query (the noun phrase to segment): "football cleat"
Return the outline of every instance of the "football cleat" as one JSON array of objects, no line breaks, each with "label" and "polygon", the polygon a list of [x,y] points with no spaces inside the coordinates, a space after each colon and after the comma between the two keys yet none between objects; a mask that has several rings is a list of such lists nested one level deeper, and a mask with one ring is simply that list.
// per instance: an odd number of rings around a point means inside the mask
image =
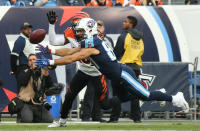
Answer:
[{"label": "football cleat", "polygon": [[54,122],[50,125],[47,127],[66,127],[67,126],[66,122],[66,119],[60,119],[59,122]]},{"label": "football cleat", "polygon": [[189,106],[184,97],[183,93],[182,92],[178,92],[176,95],[172,96],[172,102],[174,106],[181,107],[184,113],[185,111],[185,113],[189,112]]}]

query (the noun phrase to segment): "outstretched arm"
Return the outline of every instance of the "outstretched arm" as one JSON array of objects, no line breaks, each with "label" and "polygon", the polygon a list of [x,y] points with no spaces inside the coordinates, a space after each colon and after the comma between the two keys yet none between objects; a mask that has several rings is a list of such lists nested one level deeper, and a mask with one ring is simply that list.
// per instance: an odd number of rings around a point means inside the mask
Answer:
[{"label": "outstretched arm", "polygon": [[98,50],[94,48],[84,48],[83,50],[83,47],[80,51],[75,53],[71,55],[65,56],[61,58],[57,59],[54,60],[54,65],[63,65],[72,63],[79,60],[85,59],[90,56],[92,55],[96,55],[99,54],[99,50]]},{"label": "outstretched arm", "polygon": [[45,59],[37,59],[35,63],[37,63],[37,67],[42,68],[46,66],[53,65],[64,65],[72,63],[76,61],[84,59],[92,55],[96,55],[100,53],[99,50],[98,50],[94,48],[82,48],[79,52],[73,53],[75,54],[65,56],[61,58],[53,60]]},{"label": "outstretched arm", "polygon": [[55,55],[60,56],[65,56],[73,54],[81,50],[81,47],[76,47],[78,48],[68,48],[56,49],[55,51]]},{"label": "outstretched arm", "polygon": [[40,44],[38,44],[35,49],[36,54],[39,55],[54,54],[52,55],[63,56],[70,55],[78,51],[80,51],[81,47],[80,49],[80,46],[75,48],[65,48],[59,49],[49,48],[47,45],[46,47]]}]

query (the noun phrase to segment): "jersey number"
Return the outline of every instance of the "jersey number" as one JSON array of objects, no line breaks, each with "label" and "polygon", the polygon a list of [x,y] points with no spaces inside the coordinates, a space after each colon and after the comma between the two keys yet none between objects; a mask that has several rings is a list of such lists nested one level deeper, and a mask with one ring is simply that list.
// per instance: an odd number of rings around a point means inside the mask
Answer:
[{"label": "jersey number", "polygon": [[102,42],[102,44],[107,53],[109,57],[112,61],[116,60],[116,57],[114,53],[110,47],[108,46],[106,42]]}]

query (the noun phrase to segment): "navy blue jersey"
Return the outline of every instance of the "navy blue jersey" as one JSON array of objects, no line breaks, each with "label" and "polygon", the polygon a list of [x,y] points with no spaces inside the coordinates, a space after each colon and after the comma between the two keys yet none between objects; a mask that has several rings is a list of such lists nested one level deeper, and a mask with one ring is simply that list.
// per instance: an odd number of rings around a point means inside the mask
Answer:
[{"label": "navy blue jersey", "polygon": [[119,80],[121,75],[121,71],[120,64],[117,62],[116,57],[111,48],[107,45],[105,41],[104,41],[96,35],[95,35],[91,37],[82,42],[81,43],[81,48],[95,48],[101,52],[97,55],[92,55],[88,58],[96,67],[99,71],[107,77],[112,80]]},{"label": "navy blue jersey", "polygon": [[10,54],[15,55],[19,57],[19,65],[26,64],[28,64],[28,57],[30,54],[34,54],[35,52],[34,45],[30,43],[28,38],[27,38],[23,35],[21,34],[16,41],[15,40],[14,46],[12,50],[12,53]]},{"label": "navy blue jersey", "polygon": [[23,52],[23,51],[25,47],[25,42],[26,44],[25,38],[24,38],[21,36],[19,36],[17,40],[15,42],[12,52],[12,54],[16,53],[19,57],[19,62],[20,66],[22,64],[28,64],[28,60],[24,53]]}]

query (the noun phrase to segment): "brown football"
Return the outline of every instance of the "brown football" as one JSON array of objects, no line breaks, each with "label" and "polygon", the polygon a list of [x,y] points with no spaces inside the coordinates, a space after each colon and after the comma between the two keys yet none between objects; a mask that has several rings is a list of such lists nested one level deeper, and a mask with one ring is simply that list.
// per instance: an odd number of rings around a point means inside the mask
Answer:
[{"label": "brown football", "polygon": [[43,41],[45,37],[46,33],[47,32],[43,29],[38,29],[34,30],[31,34],[29,39],[30,41],[30,43],[35,44],[37,44]]}]

